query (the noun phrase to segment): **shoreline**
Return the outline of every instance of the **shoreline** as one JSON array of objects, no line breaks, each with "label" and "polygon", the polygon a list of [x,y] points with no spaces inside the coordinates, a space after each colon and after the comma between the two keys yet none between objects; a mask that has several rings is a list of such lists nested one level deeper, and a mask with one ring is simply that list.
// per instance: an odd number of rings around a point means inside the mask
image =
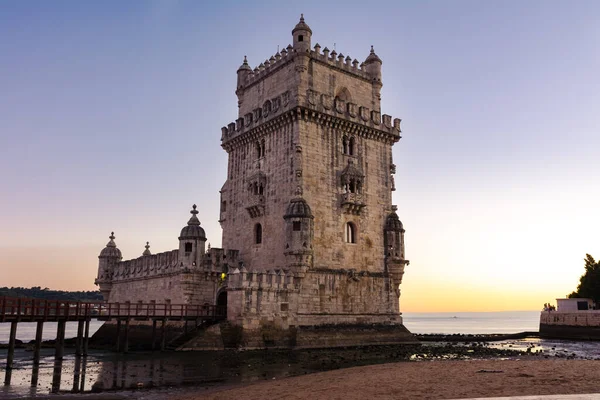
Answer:
[{"label": "shoreline", "polygon": [[402,400],[435,399],[453,399],[485,397],[544,395],[589,394],[599,392],[596,369],[600,366],[600,361],[586,360],[561,360],[529,359],[495,360],[437,360],[433,362],[401,362],[355,367],[245,385],[240,387],[176,394],[166,397],[172,400],[194,400],[198,399],[231,400],[239,399],[256,400],[267,398],[311,399],[336,399],[353,400],[368,398],[372,400],[393,398]]},{"label": "shoreline", "polygon": [[[536,338],[503,340],[507,335],[458,335],[441,335],[454,340],[437,341],[425,340],[419,345],[381,345],[323,349],[269,350],[235,350],[204,352],[135,352],[124,354],[96,349],[88,359],[87,376],[94,379],[86,382],[86,391],[75,395],[79,398],[102,399],[142,398],[149,399],[178,398],[182,396],[216,395],[221,392],[268,382],[313,376],[328,372],[397,364],[437,364],[452,361],[459,363],[474,363],[498,361],[540,362],[547,361],[593,361],[600,367],[600,361],[586,359],[599,357],[593,343],[576,341],[552,342]],[[68,354],[63,362],[63,383],[60,391],[61,399],[70,394],[68,390],[76,361],[74,355]],[[31,373],[29,350],[21,348],[19,357],[21,362],[18,380],[28,382]],[[27,387],[17,384],[14,390],[0,391],[0,397],[17,398],[26,398]],[[52,378],[53,351],[46,347],[46,379]],[[44,392],[49,387],[45,384],[39,388],[36,397],[42,396],[57,397]],[[161,378],[166,373],[171,377],[157,381],[153,379],[159,370]],[[420,335],[432,339],[440,335]],[[485,338],[497,340],[486,343]],[[585,349],[575,354],[578,348]]]}]

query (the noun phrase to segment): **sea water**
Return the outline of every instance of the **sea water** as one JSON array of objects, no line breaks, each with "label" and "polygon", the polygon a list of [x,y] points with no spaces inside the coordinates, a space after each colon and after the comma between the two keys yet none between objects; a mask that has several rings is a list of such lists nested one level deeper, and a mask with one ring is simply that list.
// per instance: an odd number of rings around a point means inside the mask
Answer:
[{"label": "sea water", "polygon": [[539,329],[540,311],[507,311],[505,312],[455,312],[433,313],[403,313],[403,322],[407,329],[413,333],[418,334],[500,334],[524,332],[537,332]]},{"label": "sea water", "polygon": [[[94,387],[100,390],[119,390],[145,388],[183,387],[187,385],[208,386],[280,378],[319,370],[321,364],[314,360],[294,360],[299,355],[292,352],[288,355],[291,359],[264,363],[262,358],[269,354],[258,353],[241,364],[228,356],[220,356],[210,352],[168,352],[120,354],[102,351],[92,350],[87,358],[79,359],[74,356],[72,347],[65,349],[65,358],[60,363],[54,360],[54,351],[50,348],[43,348],[37,384],[33,389],[30,385],[33,368],[31,349],[18,349],[15,353],[15,365],[10,386],[0,386],[0,398],[25,398],[50,392],[54,380],[59,386],[61,391],[89,392]],[[458,313],[403,313],[404,323],[409,330],[415,333],[471,334],[512,333],[538,330],[540,311],[522,311],[524,312]],[[531,338],[488,343],[490,347],[537,352],[549,357],[560,356],[573,356],[584,358],[600,359],[600,342],[563,341]],[[26,342],[35,338],[35,324],[19,323],[18,338]],[[44,339],[54,339],[56,334],[56,323],[45,323],[44,328]],[[10,323],[0,323],[0,343],[7,343]],[[0,349],[0,378],[4,376],[6,361],[7,349]],[[68,324],[66,337],[74,337],[76,333],[76,324]],[[103,322],[93,321],[90,328],[90,334],[99,328]]]},{"label": "sea water", "polygon": [[[17,325],[17,331],[16,338],[26,343],[27,343],[35,339],[37,323],[35,322],[19,322]],[[56,339],[57,331],[57,322],[45,322],[43,326],[43,331],[42,340],[44,341]],[[10,329],[11,323],[0,323],[0,344],[5,344],[9,342]],[[67,322],[65,329],[65,338],[72,338],[77,336],[78,322]],[[101,327],[104,322],[93,319],[90,322],[89,333],[90,337]]]}]

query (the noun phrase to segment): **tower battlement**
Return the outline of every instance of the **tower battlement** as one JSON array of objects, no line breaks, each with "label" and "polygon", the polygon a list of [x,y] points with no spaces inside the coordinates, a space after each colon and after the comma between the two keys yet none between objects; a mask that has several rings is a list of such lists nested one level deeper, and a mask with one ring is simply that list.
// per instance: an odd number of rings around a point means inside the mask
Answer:
[{"label": "tower battlement", "polygon": [[[365,63],[344,55],[341,53],[338,54],[335,50],[330,51],[326,46],[321,53],[321,46],[317,43],[309,54],[310,58],[314,60],[325,64],[342,72],[347,73],[370,82],[375,78],[366,67]],[[258,65],[249,72],[241,83],[238,88],[247,88],[258,83],[273,73],[286,64],[292,62],[298,53],[290,44],[287,47],[276,53]]]},{"label": "tower battlement", "polygon": [[352,130],[366,134],[374,134],[396,143],[401,137],[401,119],[395,118],[387,114],[382,115],[380,111],[370,109],[352,102],[347,102],[337,97],[335,98],[328,94],[318,92],[314,90],[308,90],[304,101],[294,107],[291,103],[289,90],[279,96],[266,100],[262,107],[256,109],[224,127],[220,128],[222,132],[221,139],[223,148],[229,151],[236,142],[242,142],[246,140],[246,136],[260,136],[261,127],[265,122],[270,127],[285,123],[285,121],[308,117],[316,119],[323,124],[332,125],[341,124],[354,125]]}]

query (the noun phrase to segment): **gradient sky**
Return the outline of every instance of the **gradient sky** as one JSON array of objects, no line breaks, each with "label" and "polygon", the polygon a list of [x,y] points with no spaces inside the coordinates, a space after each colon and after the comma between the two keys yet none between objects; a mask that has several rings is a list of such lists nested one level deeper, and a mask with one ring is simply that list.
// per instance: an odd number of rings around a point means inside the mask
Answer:
[{"label": "gradient sky", "polygon": [[113,229],[125,259],[139,257],[147,240],[155,253],[176,248],[179,231],[187,222],[191,204],[199,204],[199,216],[212,247],[220,247],[221,231],[218,221],[219,191],[226,177],[227,153],[220,148],[220,129],[237,118],[236,71],[245,54],[253,68],[292,41],[291,31],[302,12],[313,31],[313,42],[364,61],[372,44],[383,61],[382,111],[402,119],[403,139],[393,147],[397,169],[394,202],[405,227],[407,257],[411,260],[402,284],[401,311],[468,311],[533,310],[576,289],[586,252],[600,258],[600,48],[600,1],[339,1],[265,2],[135,1],[0,1],[0,286],[38,286],[69,290],[93,290],[99,254]]}]

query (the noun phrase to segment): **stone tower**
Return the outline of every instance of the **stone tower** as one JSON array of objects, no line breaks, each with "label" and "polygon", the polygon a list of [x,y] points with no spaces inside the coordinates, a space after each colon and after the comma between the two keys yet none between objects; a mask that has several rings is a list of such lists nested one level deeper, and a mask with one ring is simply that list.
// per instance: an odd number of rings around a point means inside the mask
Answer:
[{"label": "stone tower", "polygon": [[[238,119],[222,129],[222,146],[228,153],[227,179],[222,188],[220,220],[223,231],[223,248],[238,250],[236,264],[229,263],[229,298],[228,319],[250,330],[268,322],[282,329],[329,324],[379,324],[401,326],[398,295],[405,264],[403,228],[392,202],[395,167],[392,161],[392,145],[400,140],[400,120],[381,114],[382,62],[372,47],[364,63],[312,43],[312,31],[302,17],[292,31],[292,43],[251,70],[246,57],[237,72]],[[269,292],[276,282],[278,286],[274,293]]]}]

